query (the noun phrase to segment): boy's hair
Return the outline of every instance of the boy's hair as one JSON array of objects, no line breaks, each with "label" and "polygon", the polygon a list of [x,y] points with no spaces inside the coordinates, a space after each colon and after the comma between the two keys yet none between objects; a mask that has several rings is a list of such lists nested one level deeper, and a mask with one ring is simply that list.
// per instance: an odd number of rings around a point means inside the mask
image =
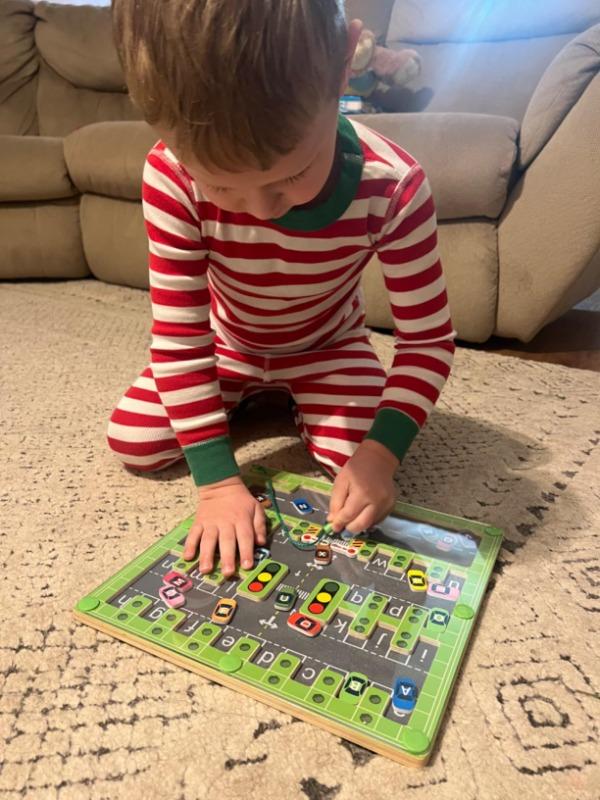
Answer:
[{"label": "boy's hair", "polygon": [[306,133],[307,126],[325,101],[337,99],[346,62],[347,34],[342,0],[112,0],[114,38],[130,95],[150,125],[158,124],[173,132],[178,150],[202,164],[231,172],[251,168],[269,169],[276,158],[291,151]]}]

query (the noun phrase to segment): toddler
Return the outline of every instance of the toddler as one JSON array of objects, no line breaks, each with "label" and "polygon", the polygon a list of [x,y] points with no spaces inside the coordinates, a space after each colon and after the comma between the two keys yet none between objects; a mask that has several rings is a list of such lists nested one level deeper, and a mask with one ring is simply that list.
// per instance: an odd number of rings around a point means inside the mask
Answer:
[{"label": "toddler", "polygon": [[[156,471],[185,457],[198,490],[196,517],[185,543],[184,556],[189,561],[199,552],[199,571],[211,572],[217,546],[224,576],[235,573],[237,550],[242,568],[252,567],[254,545],[267,543],[264,511],[242,482],[229,438],[228,417],[243,400],[266,389],[283,390],[292,397],[296,424],[307,449],[334,482],[328,518],[334,530],[360,531],[384,519],[396,500],[393,475],[437,399],[451,368],[454,344],[443,273],[438,255],[435,211],[427,179],[418,163],[403,149],[359,123],[338,114],[338,99],[346,86],[361,22],[346,22],[341,1],[326,0],[112,0],[115,39],[131,97],[160,138],[147,154],[143,174],[143,213],[148,239],[152,319],[150,362],[119,403],[109,422],[108,444],[128,468]],[[380,262],[395,325],[394,360],[387,375],[370,344],[360,284],[362,272],[374,253]]]}]

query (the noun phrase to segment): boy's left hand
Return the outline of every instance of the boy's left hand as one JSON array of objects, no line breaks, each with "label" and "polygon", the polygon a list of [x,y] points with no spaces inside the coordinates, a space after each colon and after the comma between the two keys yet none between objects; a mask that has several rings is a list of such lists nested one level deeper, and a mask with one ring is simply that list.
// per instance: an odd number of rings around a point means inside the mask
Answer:
[{"label": "boy's left hand", "polygon": [[356,534],[381,521],[392,509],[396,500],[396,492],[393,480],[393,476],[399,461],[389,449],[375,440],[366,439],[360,445],[335,478],[327,520],[331,522],[334,532],[339,532],[345,528],[351,532]]}]

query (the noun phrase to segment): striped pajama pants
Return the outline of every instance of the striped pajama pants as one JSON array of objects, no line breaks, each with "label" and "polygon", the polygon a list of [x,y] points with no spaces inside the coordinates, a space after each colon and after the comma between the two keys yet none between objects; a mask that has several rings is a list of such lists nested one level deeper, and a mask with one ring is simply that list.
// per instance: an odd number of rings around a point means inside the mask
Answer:
[{"label": "striped pajama pants", "polygon": [[[369,340],[368,330],[361,327],[322,349],[290,354],[269,355],[236,351],[215,335],[216,368],[225,410],[229,419],[237,407],[246,399],[265,390],[282,390],[288,392],[293,403],[295,422],[301,437],[311,455],[330,477],[334,477],[354,452],[370,428],[383,391],[387,376]],[[156,389],[152,368],[148,365],[125,393],[111,415],[107,433],[108,445],[127,468],[143,471],[156,471],[185,458]]]}]

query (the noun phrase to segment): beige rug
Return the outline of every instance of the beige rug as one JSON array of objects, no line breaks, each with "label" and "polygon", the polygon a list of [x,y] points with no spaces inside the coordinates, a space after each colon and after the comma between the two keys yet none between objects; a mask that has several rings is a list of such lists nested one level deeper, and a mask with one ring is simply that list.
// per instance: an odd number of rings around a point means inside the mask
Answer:
[{"label": "beige rug", "polygon": [[[506,539],[483,613],[464,665],[431,766],[422,771],[410,770],[78,624],[69,615],[75,601],[194,510],[194,488],[182,466],[163,475],[141,478],[122,469],[103,444],[110,409],[147,360],[148,295],[87,280],[77,282],[0,284],[0,386],[2,459],[0,477],[1,607],[0,798],[33,800],[138,799],[350,800],[406,797],[412,800],[570,799],[595,800],[600,797],[598,730],[600,584],[598,542],[600,527],[600,375],[466,350],[459,351],[453,375],[428,426],[417,441],[397,478],[401,497],[409,501],[504,526]],[[317,475],[287,415],[258,408],[234,427],[241,464],[258,459],[283,469]],[[390,338],[376,336],[378,350],[387,363],[390,356]]]}]

